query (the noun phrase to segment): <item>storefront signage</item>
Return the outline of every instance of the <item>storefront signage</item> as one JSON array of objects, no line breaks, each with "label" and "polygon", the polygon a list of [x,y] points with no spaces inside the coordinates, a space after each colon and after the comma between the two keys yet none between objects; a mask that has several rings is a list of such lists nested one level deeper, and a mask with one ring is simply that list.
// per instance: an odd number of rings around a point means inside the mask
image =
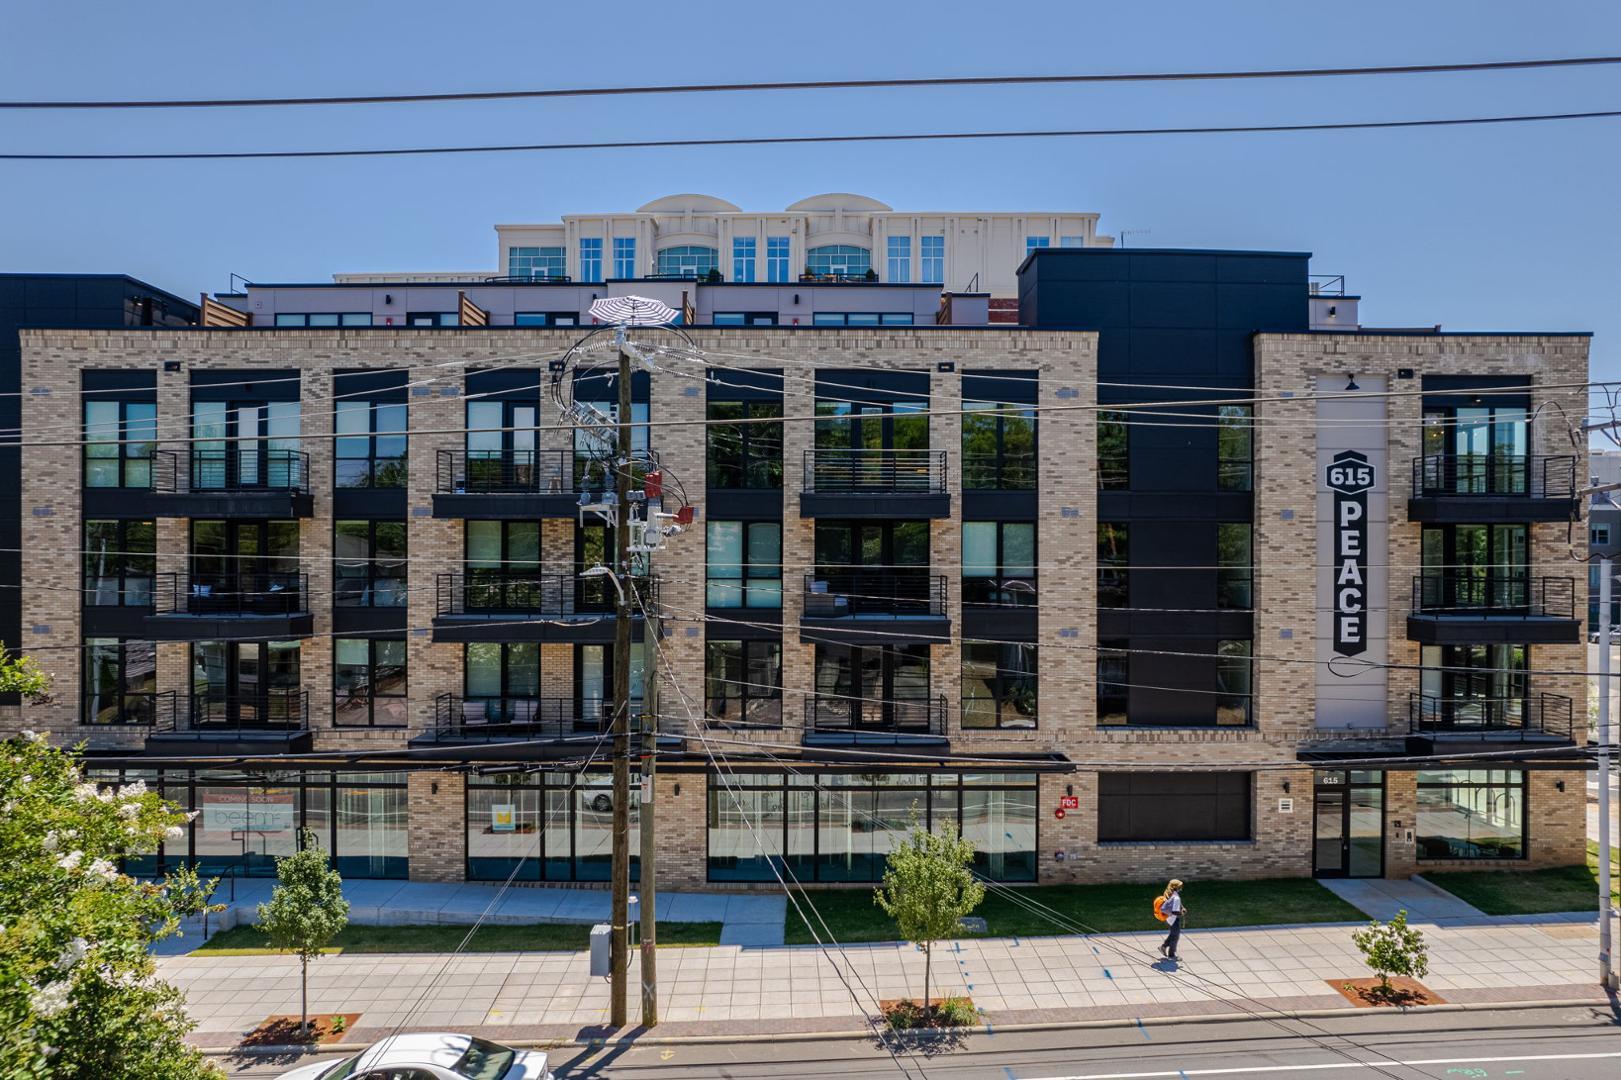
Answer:
[{"label": "storefront signage", "polygon": [[515,811],[515,804],[492,804],[490,808],[491,824],[491,832],[512,832],[516,830]]},{"label": "storefront signage", "polygon": [[1367,492],[1375,486],[1375,468],[1366,455],[1354,450],[1344,450],[1333,456],[1326,470],[1325,484],[1333,493],[1334,580],[1333,631],[1334,652],[1346,656],[1358,656],[1367,650],[1369,597],[1368,574],[1369,529]]},{"label": "storefront signage", "polygon": [[206,790],[202,796],[202,825],[205,830],[224,832],[279,832],[292,830],[296,823],[296,791],[254,792],[239,788],[238,790]]}]

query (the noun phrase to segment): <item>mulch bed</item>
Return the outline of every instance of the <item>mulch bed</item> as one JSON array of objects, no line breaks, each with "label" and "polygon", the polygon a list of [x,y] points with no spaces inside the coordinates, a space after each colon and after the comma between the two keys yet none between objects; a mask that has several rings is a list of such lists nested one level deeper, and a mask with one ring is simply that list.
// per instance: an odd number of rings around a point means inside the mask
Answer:
[{"label": "mulch bed", "polygon": [[[292,1015],[271,1015],[240,1042],[242,1046],[264,1046],[302,1044],[323,1044],[341,1042],[348,1032],[353,1030],[362,1014],[312,1014],[309,1030],[300,1030],[300,1017]],[[341,1030],[335,1030],[333,1022],[335,1016],[341,1016],[344,1022]]]},{"label": "mulch bed", "polygon": [[[941,1017],[938,1010],[944,999],[937,997],[931,997],[927,1008],[916,1013],[913,1022],[909,1025],[910,1029],[948,1028],[959,1026]],[[880,1014],[887,1020],[891,1018],[896,1010],[907,1007],[917,1010],[917,1003],[912,999],[879,999]],[[963,995],[962,999],[972,1008],[972,1000]]]},{"label": "mulch bed", "polygon": [[1374,1008],[1383,1007],[1404,1007],[1446,1004],[1446,1000],[1414,979],[1396,976],[1389,979],[1389,991],[1382,990],[1379,978],[1344,979],[1326,980],[1331,987],[1358,1007]]}]

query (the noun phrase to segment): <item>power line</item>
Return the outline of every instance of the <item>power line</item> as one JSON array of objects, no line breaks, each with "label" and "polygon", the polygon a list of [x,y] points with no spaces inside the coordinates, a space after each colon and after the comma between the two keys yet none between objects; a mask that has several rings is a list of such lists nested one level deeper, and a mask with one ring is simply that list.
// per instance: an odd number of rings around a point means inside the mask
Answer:
[{"label": "power line", "polygon": [[1621,110],[1594,110],[1574,112],[1401,120],[1127,128],[1019,130],[699,138],[587,142],[310,150],[210,151],[82,153],[0,153],[0,161],[120,161],[298,159],[381,157],[704,147],[839,144],[1227,134],[1253,134],[1408,129],[1570,121],[1621,118]]},{"label": "power line", "polygon": [[420,93],[252,98],[93,100],[0,100],[0,110],[232,108],[392,104],[587,97],[854,89],[1083,84],[1100,83],[1248,80],[1484,72],[1621,64],[1621,56],[1578,57],[1455,63],[1283,69],[1252,69],[1174,72],[975,76],[693,84]]}]

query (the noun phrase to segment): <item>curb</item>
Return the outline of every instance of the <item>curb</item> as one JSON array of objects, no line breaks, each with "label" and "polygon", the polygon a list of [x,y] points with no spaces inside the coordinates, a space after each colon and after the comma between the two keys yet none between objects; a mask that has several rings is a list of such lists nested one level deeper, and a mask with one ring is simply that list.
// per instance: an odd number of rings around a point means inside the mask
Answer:
[{"label": "curb", "polygon": [[[1377,1009],[1346,1007],[1305,1010],[1259,1009],[1252,1013],[1234,1012],[1196,1015],[1041,1022],[993,1025],[995,1033],[1009,1033],[1203,1023],[1213,1024],[1265,1020],[1316,1019],[1377,1014]],[[866,1039],[874,1037],[873,1027],[846,1030],[678,1036],[622,1036],[609,1039],[575,1039],[517,1040],[506,1044],[518,1049],[599,1048],[614,1046],[658,1046]],[[1606,1006],[1609,1000],[1600,994],[1590,998],[1456,1003],[1398,1009],[1401,1014],[1437,1013]],[[371,1043],[335,1043],[312,1048],[304,1044],[245,1047],[200,1047],[202,1053],[209,1056],[239,1055],[268,1056],[295,1053],[359,1053]],[[984,1031],[985,1024],[930,1031],[961,1034]]]}]

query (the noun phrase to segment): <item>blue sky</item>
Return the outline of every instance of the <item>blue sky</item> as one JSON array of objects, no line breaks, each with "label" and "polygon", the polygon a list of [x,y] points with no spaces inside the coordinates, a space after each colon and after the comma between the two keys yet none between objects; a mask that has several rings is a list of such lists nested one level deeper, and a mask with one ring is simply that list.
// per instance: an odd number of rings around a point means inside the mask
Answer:
[{"label": "blue sky", "polygon": [[[1621,377],[1621,316],[1616,303],[1621,120],[1390,132],[521,154],[415,159],[159,163],[0,163],[0,271],[124,271],[184,294],[225,288],[231,271],[261,280],[325,280],[333,271],[494,268],[494,222],[555,220],[562,213],[631,208],[667,192],[712,192],[750,209],[777,208],[822,190],[856,190],[900,208],[1098,210],[1104,232],[1147,229],[1133,245],[1309,249],[1317,272],[1346,274],[1370,324],[1595,331],[1595,377]],[[1395,64],[1621,52],[1621,4],[1545,2],[1179,3],[765,3],[543,3],[311,2],[115,5],[59,0],[10,6],[0,49],[0,96],[7,98],[295,95],[706,81]],[[0,114],[0,144],[31,150],[286,148],[760,134],[1319,121],[1621,108],[1621,68],[1247,83],[800,93],[280,110]]]}]

